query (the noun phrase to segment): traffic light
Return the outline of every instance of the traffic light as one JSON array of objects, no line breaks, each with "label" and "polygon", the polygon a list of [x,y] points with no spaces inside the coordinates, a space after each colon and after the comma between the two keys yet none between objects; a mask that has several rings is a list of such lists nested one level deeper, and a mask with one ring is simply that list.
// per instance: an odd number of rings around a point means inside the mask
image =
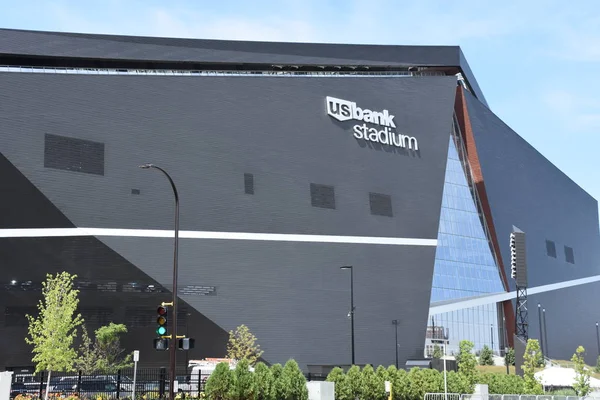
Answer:
[{"label": "traffic light", "polygon": [[169,345],[170,341],[168,338],[158,338],[154,339],[154,349],[157,350],[161,351],[165,351],[169,349]]},{"label": "traffic light", "polygon": [[179,339],[178,340],[178,349],[181,350],[187,350],[191,349],[195,347],[195,339],[191,338],[181,338]]},{"label": "traffic light", "polygon": [[167,311],[166,307],[162,305],[158,307],[157,312],[158,316],[156,321],[158,325],[157,329],[156,330],[157,335],[161,336],[165,336],[167,333],[167,321],[168,323],[167,315]]}]

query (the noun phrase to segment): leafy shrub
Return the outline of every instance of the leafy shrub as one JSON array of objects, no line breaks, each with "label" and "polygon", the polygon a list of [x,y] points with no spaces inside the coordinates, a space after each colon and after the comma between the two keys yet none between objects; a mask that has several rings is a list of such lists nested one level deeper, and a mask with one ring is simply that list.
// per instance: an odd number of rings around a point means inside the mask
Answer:
[{"label": "leafy shrub", "polygon": [[389,379],[388,371],[384,366],[380,365],[379,365],[375,371],[378,377],[382,378],[384,382]]},{"label": "leafy shrub", "polygon": [[211,400],[228,400],[230,391],[232,387],[233,379],[232,374],[227,363],[219,363],[206,382],[205,389],[206,396]]},{"label": "leafy shrub", "polygon": [[485,366],[489,366],[494,365],[493,354],[492,350],[486,345],[485,344],[481,351],[479,361],[480,365]]},{"label": "leafy shrub", "polygon": [[447,373],[447,380],[448,392],[452,393],[469,394],[473,394],[473,385],[469,381],[469,379],[459,372],[451,371]]},{"label": "leafy shrub", "polygon": [[472,342],[465,340],[459,342],[459,353],[456,358],[458,366],[458,371],[466,377],[471,385],[473,384],[475,379],[476,373],[476,368],[477,362],[475,356],[472,352],[474,345]]},{"label": "leafy shrub", "polygon": [[395,376],[391,376],[390,379],[392,387],[393,400],[404,400],[408,399],[408,388],[409,390],[408,375],[405,369],[400,369],[396,371]]},{"label": "leafy shrub", "polygon": [[516,365],[515,364],[515,351],[513,348],[509,348],[505,355],[505,365],[512,366]]},{"label": "leafy shrub", "polygon": [[359,398],[361,393],[361,379],[362,375],[359,367],[353,364],[347,373],[348,385],[350,393],[351,398],[354,399]]},{"label": "leafy shrub", "polygon": [[351,389],[349,384],[349,380],[340,367],[336,367],[327,375],[326,381],[330,382],[334,382],[335,388],[335,400],[355,400],[351,395]]},{"label": "leafy shrub", "polygon": [[270,371],[272,375],[273,379],[273,384],[271,390],[271,399],[281,400],[284,392],[285,382],[283,378],[283,369],[282,365],[277,363],[277,364],[272,365]]},{"label": "leafy shrub", "polygon": [[254,400],[256,393],[256,382],[254,373],[249,370],[250,362],[246,359],[241,359],[237,365],[233,373],[232,386],[230,390],[230,400]]},{"label": "leafy shrub", "polygon": [[385,391],[384,378],[375,373],[375,371],[371,365],[366,365],[361,372],[361,380],[360,384],[361,388],[360,390],[361,394],[360,398],[366,400],[384,400],[386,396],[385,395]]},{"label": "leafy shrub", "polygon": [[296,361],[292,359],[288,360],[283,368],[282,374],[280,378],[283,384],[283,391],[282,396],[279,400],[308,400],[308,390],[306,386],[306,379],[303,374]]},{"label": "leafy shrub", "polygon": [[437,344],[435,344],[434,347],[432,357],[434,359],[441,359],[443,355],[443,353],[441,347]]},{"label": "leafy shrub", "polygon": [[254,375],[255,373],[256,392],[255,390],[256,400],[276,400],[273,396],[273,392],[274,380],[273,375],[270,369],[264,364],[264,363],[260,362],[256,364]]}]

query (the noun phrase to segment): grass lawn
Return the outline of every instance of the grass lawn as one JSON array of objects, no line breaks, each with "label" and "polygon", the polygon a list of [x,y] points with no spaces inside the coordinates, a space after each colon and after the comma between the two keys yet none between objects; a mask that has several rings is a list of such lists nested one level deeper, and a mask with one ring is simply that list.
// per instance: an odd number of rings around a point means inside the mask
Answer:
[{"label": "grass lawn", "polygon": [[[482,372],[493,373],[502,373],[506,374],[506,366],[484,366],[478,365],[476,369]],[[514,366],[510,366],[510,374],[515,374],[515,368]]]}]

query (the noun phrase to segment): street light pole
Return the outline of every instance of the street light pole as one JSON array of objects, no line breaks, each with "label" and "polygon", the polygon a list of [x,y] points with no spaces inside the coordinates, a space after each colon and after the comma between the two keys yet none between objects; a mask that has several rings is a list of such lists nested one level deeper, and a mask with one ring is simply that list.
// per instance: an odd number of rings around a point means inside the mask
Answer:
[{"label": "street light pole", "polygon": [[598,352],[598,356],[600,359],[600,337],[599,328],[599,324],[600,323],[596,322],[596,334],[597,338]]},{"label": "street light pole", "polygon": [[493,324],[491,324],[490,329],[491,346],[492,354],[494,351],[494,341],[493,328]]},{"label": "street light pole", "polygon": [[392,321],[392,322],[395,327],[395,364],[397,370],[399,367],[398,352],[398,319]]},{"label": "street light pole", "polygon": [[543,356],[547,356],[544,345],[544,335],[542,321],[541,309],[541,305],[542,304],[538,303],[538,311],[539,329],[539,333],[541,349]]},{"label": "street light pole", "polygon": [[542,311],[543,322],[544,334],[544,342],[546,347],[546,351],[545,356],[548,358],[550,358],[549,353],[549,343],[547,337],[546,317],[545,308],[543,308]]},{"label": "street light pole", "polygon": [[355,348],[354,325],[354,311],[353,288],[353,266],[344,266],[339,268],[344,270],[349,269],[350,271],[350,280],[351,308],[350,312],[351,322],[351,361],[353,366],[355,363]]},{"label": "street light pole", "polygon": [[176,371],[177,334],[177,319],[178,267],[178,250],[179,228],[179,197],[177,189],[171,177],[164,169],[152,164],[146,164],[138,166],[143,169],[156,169],[163,173],[167,178],[172,188],[175,199],[175,216],[174,239],[173,281],[172,286],[172,308],[171,329],[171,338],[169,347],[170,353],[170,366],[169,389],[169,399],[174,400],[175,396],[175,390],[174,386]]}]

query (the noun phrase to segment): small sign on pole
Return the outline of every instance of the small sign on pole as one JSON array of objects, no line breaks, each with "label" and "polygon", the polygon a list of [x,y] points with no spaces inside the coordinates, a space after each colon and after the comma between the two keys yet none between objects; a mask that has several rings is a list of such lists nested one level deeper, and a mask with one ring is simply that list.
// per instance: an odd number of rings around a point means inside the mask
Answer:
[{"label": "small sign on pole", "polygon": [[132,393],[132,399],[135,400],[136,384],[137,362],[138,364],[139,358],[139,350],[134,350],[133,354],[134,366],[133,386]]}]

